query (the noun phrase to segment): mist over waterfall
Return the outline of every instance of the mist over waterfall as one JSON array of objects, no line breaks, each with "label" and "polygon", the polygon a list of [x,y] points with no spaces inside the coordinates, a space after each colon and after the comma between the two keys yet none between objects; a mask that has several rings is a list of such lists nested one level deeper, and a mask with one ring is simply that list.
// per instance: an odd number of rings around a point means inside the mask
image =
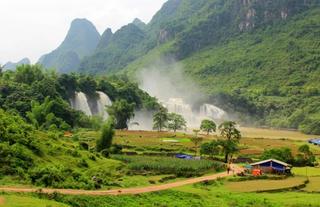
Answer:
[{"label": "mist over waterfall", "polygon": [[106,111],[106,106],[110,106],[112,105],[112,101],[110,99],[105,93],[98,91],[97,90],[98,97],[97,101],[98,115],[102,117],[104,118],[102,119],[107,119],[109,115],[108,114]]},{"label": "mist over waterfall", "polygon": [[[228,119],[228,114],[222,109],[209,102],[208,101],[208,97],[199,88],[195,81],[186,76],[184,73],[183,67],[174,60],[166,61],[168,60],[160,60],[148,68],[143,69],[137,74],[137,78],[139,81],[139,87],[150,94],[151,96],[155,96],[163,106],[167,108],[169,113],[176,113],[182,115],[187,122],[187,128],[199,128],[202,120],[206,119],[210,119],[214,121],[218,124]],[[144,117],[140,113],[139,119],[134,119],[133,121],[147,120],[152,123],[152,117]],[[138,129],[146,129],[150,130],[150,128],[144,128],[142,127]]]},{"label": "mist over waterfall", "polygon": [[86,95],[82,92],[76,92],[74,98],[69,102],[71,102],[71,106],[73,109],[81,111],[85,113],[86,115],[91,116],[92,116],[92,113],[90,108],[88,102]]},{"label": "mist over waterfall", "polygon": [[100,91],[97,91],[97,97],[95,98],[90,98],[85,94],[82,92],[76,92],[73,98],[70,99],[70,103],[72,108],[83,112],[87,115],[90,116],[96,115],[101,116],[104,120],[108,118],[108,114],[106,111],[106,106],[111,106],[112,102],[108,95]]},{"label": "mist over waterfall", "polygon": [[217,122],[221,122],[222,120],[227,118],[227,113],[223,110],[216,106],[211,104],[204,104],[200,106],[199,110],[193,110],[190,104],[185,103],[183,99],[181,98],[171,98],[166,102],[162,102],[162,105],[166,107],[167,108],[169,112],[179,114],[183,116],[187,122],[188,127],[199,127],[202,120],[205,119],[209,119],[213,120]]}]

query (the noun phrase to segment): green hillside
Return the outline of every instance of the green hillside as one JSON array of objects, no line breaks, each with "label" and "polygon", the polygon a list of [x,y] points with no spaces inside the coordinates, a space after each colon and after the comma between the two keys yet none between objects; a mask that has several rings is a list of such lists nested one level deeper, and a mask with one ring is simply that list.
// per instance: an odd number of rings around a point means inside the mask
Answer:
[{"label": "green hillside", "polygon": [[[320,77],[320,40],[319,36],[320,30],[319,13],[320,9],[316,6],[310,7],[317,1],[310,1],[304,4],[294,1],[280,1],[279,5],[259,3],[262,1],[254,1],[253,5],[244,7],[230,2],[220,6],[225,9],[216,15],[214,9],[210,9],[212,15],[207,18],[202,15],[203,20],[197,20],[165,43],[155,48],[142,57],[128,65],[125,69],[132,76],[137,70],[151,66],[160,59],[166,60],[166,57],[175,57],[176,63],[168,63],[167,67],[172,68],[177,64],[182,64],[187,74],[200,85],[203,92],[207,95],[207,99],[230,112],[234,112],[243,123],[289,128],[298,128],[304,132],[311,133],[320,133],[318,126],[320,121],[319,95],[320,95],[318,78]],[[257,9],[255,18],[250,19],[248,28],[244,31],[234,25],[241,25],[241,12],[253,8],[273,12],[279,16],[274,15],[270,20],[262,20]],[[219,26],[212,16],[218,17],[222,15],[226,18],[226,22]],[[232,9],[239,9],[238,17],[232,16]],[[281,15],[282,10],[288,11],[288,16],[283,19]],[[201,9],[208,9],[207,5]],[[196,11],[194,18],[198,16]]]}]

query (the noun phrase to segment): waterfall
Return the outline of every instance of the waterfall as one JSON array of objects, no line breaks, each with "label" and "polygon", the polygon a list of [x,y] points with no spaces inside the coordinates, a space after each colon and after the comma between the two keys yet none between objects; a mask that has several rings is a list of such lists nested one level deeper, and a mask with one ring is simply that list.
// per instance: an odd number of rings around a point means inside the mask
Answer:
[{"label": "waterfall", "polygon": [[225,115],[227,115],[225,111],[213,105],[207,104],[205,104],[200,107],[200,116],[205,117],[212,118],[210,119],[217,120],[221,120],[227,116]]},{"label": "waterfall", "polygon": [[110,99],[105,93],[98,91],[97,92],[98,96],[97,103],[98,111],[98,115],[99,115],[105,119],[109,118],[108,117],[108,113],[106,111],[106,106],[111,106],[112,104],[111,100]]},{"label": "waterfall", "polygon": [[91,116],[92,114],[91,110],[89,106],[87,98],[85,94],[81,92],[76,92],[74,97],[75,98],[70,101],[71,103],[72,108],[74,108],[76,110],[83,111],[86,115]]},{"label": "waterfall", "polygon": [[188,125],[197,125],[197,116],[192,110],[191,106],[183,101],[183,99],[179,98],[170,98],[168,102],[163,103],[163,105],[167,108],[170,113],[174,113],[182,115],[187,122]]},{"label": "waterfall", "polygon": [[198,111],[193,111],[191,105],[185,103],[183,99],[179,98],[171,98],[166,102],[162,102],[163,106],[167,108],[169,112],[179,114],[183,116],[187,122],[188,127],[199,127],[202,120],[205,119],[211,119],[215,121],[220,121],[227,118],[227,113],[223,110],[219,108],[216,106],[209,104],[204,104],[200,106],[200,110]]}]

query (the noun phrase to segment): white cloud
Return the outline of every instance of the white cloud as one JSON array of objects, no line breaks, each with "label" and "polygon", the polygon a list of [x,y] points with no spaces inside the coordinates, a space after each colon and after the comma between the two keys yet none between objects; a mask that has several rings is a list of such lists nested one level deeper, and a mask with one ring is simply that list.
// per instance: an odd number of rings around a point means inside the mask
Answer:
[{"label": "white cloud", "polygon": [[0,0],[0,24],[1,28],[0,45],[0,63],[4,63],[7,61],[17,61],[25,57],[29,57],[33,62],[37,61],[40,56],[56,48],[64,38],[73,19],[78,18],[86,18],[95,24],[101,34],[108,26],[114,31],[127,24],[137,17],[148,23],[152,17],[161,7],[166,0]]}]

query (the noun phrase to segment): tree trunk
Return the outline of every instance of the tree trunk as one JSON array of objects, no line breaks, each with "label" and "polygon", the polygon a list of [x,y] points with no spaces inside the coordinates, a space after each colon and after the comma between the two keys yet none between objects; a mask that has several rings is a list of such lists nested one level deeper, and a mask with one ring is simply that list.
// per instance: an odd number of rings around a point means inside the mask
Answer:
[{"label": "tree trunk", "polygon": [[225,163],[229,163],[228,162],[229,153],[225,153]]}]

